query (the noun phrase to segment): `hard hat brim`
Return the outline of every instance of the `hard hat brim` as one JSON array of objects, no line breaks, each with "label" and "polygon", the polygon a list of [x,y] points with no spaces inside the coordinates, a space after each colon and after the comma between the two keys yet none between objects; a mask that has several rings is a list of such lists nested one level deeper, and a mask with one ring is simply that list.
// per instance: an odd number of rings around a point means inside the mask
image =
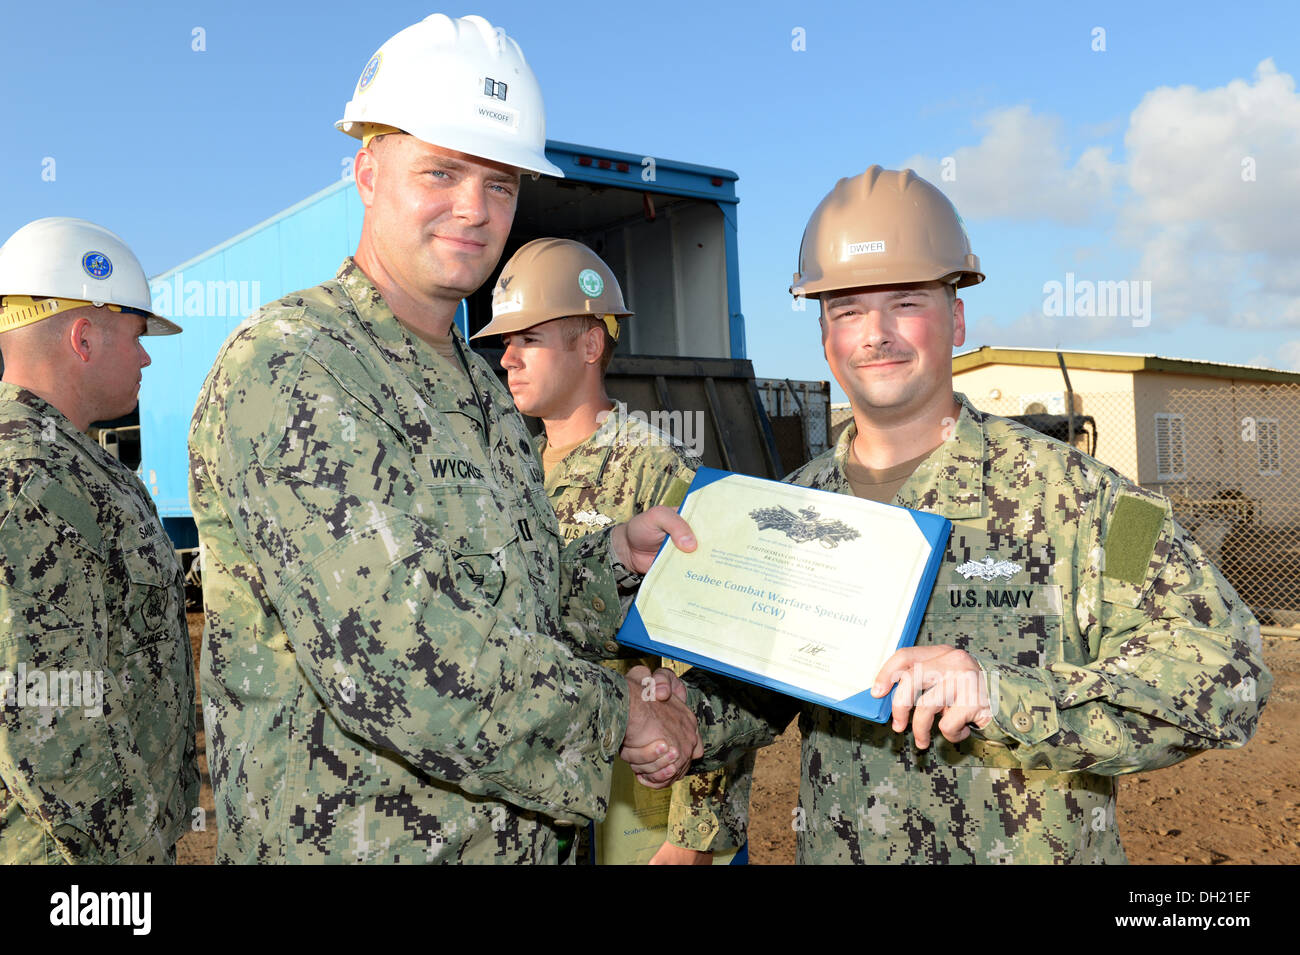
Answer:
[{"label": "hard hat brim", "polygon": [[[617,318],[624,319],[632,317],[635,313],[625,310],[602,310],[594,313],[568,313],[561,315],[548,317],[521,315],[510,313],[493,318],[486,326],[471,336],[469,340],[519,332],[568,317],[580,317],[601,319],[606,315],[613,315]],[[519,324],[522,320],[527,324]]]},{"label": "hard hat brim", "polygon": [[982,272],[968,270],[954,271],[942,270],[936,273],[934,269],[919,266],[914,269],[900,268],[873,270],[862,270],[850,276],[839,275],[831,279],[817,279],[802,283],[797,281],[789,289],[792,296],[817,300],[831,293],[854,289],[926,283],[934,281],[946,282],[959,289],[979,284],[986,279]]},{"label": "hard hat brim", "polygon": [[[561,178],[565,178],[564,172],[546,158],[526,148],[512,148],[505,144],[495,145],[490,156],[483,156],[481,146],[474,137],[458,135],[454,130],[418,130],[408,129],[403,131],[428,144],[462,153],[468,156],[512,166],[524,172]],[[333,125],[340,131],[356,139],[361,140],[368,125],[374,125],[373,121],[357,122],[341,119]]]},{"label": "hard hat brim", "polygon": [[166,318],[149,312],[146,316],[146,326],[145,336],[162,336],[179,334],[183,331],[182,327]]}]

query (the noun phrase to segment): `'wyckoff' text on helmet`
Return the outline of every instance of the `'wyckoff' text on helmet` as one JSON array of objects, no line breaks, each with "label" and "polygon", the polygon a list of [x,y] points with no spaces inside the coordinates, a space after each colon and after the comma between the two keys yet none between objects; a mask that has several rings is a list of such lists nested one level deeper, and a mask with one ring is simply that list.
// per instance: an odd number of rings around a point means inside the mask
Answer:
[{"label": "'wyckoff' text on helmet", "polygon": [[336,127],[360,140],[377,126],[400,130],[430,144],[533,172],[562,177],[563,173],[545,157],[545,113],[540,88],[516,41],[478,15],[455,19],[436,13],[392,36],[368,61]]},{"label": "'wyckoff' text on helmet", "polygon": [[978,257],[972,253],[968,237],[952,203],[935,187],[910,170],[894,171],[875,165],[859,176],[841,179],[814,211],[805,229],[791,291],[793,295],[817,299],[827,291],[885,285],[942,281],[960,288],[984,281]]},{"label": "'wyckoff' text on helmet", "polygon": [[576,240],[544,238],[531,241],[520,248],[504,266],[493,291],[493,320],[472,337],[476,338],[519,331],[555,319],[572,316],[588,316],[602,319],[612,338],[618,339],[618,320],[634,314],[626,308],[619,284],[611,269],[594,251]]},{"label": "'wyckoff' text on helmet", "polygon": [[32,324],[64,311],[88,305],[105,306],[114,311],[130,310],[147,318],[147,335],[167,335],[181,332],[181,327],[153,312],[149,283],[139,261],[120,237],[103,227],[79,218],[53,217],[36,220],[18,229],[0,248],[0,333]]}]

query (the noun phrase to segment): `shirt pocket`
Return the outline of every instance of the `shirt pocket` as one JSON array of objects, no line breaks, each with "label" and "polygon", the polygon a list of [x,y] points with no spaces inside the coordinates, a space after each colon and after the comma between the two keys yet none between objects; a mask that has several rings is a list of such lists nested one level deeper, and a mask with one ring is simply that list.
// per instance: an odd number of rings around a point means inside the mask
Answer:
[{"label": "shirt pocket", "polygon": [[429,507],[425,517],[430,520],[437,536],[448,548],[452,566],[447,569],[458,581],[457,591],[475,593],[486,603],[496,606],[500,603],[511,575],[518,575],[519,559],[516,546],[522,532],[510,519],[510,514],[486,485],[466,482],[457,485],[425,484]]},{"label": "shirt pocket", "polygon": [[157,643],[173,635],[177,628],[177,619],[181,612],[181,590],[178,584],[178,568],[168,538],[161,537],[125,552],[123,558],[126,581],[125,604],[123,608],[124,631],[120,638],[123,654],[130,654]]},{"label": "shirt pocket", "polygon": [[1043,667],[1062,660],[1065,653],[1062,641],[1062,599],[1060,585],[1045,584],[969,585],[954,584],[937,587],[929,605],[918,644],[948,644],[973,655],[989,657],[1001,663],[1031,667]]}]

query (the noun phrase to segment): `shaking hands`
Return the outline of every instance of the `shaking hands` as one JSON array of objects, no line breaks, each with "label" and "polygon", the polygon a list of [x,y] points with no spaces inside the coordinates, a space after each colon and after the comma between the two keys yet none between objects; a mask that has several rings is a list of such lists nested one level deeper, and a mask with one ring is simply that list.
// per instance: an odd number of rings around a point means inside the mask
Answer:
[{"label": "shaking hands", "polygon": [[[645,666],[637,666],[627,674],[630,703],[627,729],[620,755],[631,767],[640,782],[651,788],[664,788],[685,774],[691,762],[704,754],[694,714],[685,706],[686,690],[671,670],[661,669],[652,674]],[[613,527],[611,541],[615,555],[623,566],[640,574],[647,573],[666,535],[683,551],[693,551],[697,545],[689,526],[671,507],[657,506],[638,514],[626,523]]]},{"label": "shaking hands", "polygon": [[626,676],[631,701],[627,728],[620,755],[630,766],[640,782],[652,789],[665,788],[686,773],[692,761],[704,755],[695,717],[685,704],[686,690],[671,670],[659,669],[652,676],[648,667],[638,666],[631,669]]}]

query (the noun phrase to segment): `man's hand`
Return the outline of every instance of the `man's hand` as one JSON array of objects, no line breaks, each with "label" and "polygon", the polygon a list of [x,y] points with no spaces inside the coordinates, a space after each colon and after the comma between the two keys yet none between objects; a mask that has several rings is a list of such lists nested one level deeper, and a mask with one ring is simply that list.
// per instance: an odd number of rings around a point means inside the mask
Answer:
[{"label": "man's hand", "polygon": [[665,696],[665,684],[652,678],[646,667],[634,667],[627,676],[630,704],[627,728],[620,755],[630,766],[642,784],[655,789],[664,788],[684,774],[693,760],[703,755],[694,715],[671,688]]},{"label": "man's hand", "polygon": [[713,865],[713,853],[709,851],[701,851],[680,847],[666,841],[647,864],[652,865]]},{"label": "man's hand", "polygon": [[671,508],[664,506],[655,506],[635,516],[626,523],[617,525],[611,530],[611,542],[616,557],[623,566],[639,574],[647,573],[666,535],[670,536],[675,546],[686,553],[696,549],[697,544],[689,525]]},{"label": "man's hand", "polygon": [[675,671],[665,667],[657,668],[652,676],[647,666],[638,665],[631,668],[626,675],[630,682],[634,680],[640,687],[642,699],[648,702],[654,700],[662,702],[674,696],[683,702],[687,702],[687,687],[679,678]]},{"label": "man's hand", "polygon": [[970,724],[981,729],[991,721],[993,716],[984,675],[977,662],[966,652],[947,645],[903,648],[897,651],[885,662],[872,687],[872,696],[882,698],[897,683],[892,702],[892,727],[896,733],[906,731],[909,713],[915,703],[912,726],[916,747],[923,750],[929,747],[933,722],[937,714],[942,714],[938,727],[944,738],[956,744],[971,734]]}]

